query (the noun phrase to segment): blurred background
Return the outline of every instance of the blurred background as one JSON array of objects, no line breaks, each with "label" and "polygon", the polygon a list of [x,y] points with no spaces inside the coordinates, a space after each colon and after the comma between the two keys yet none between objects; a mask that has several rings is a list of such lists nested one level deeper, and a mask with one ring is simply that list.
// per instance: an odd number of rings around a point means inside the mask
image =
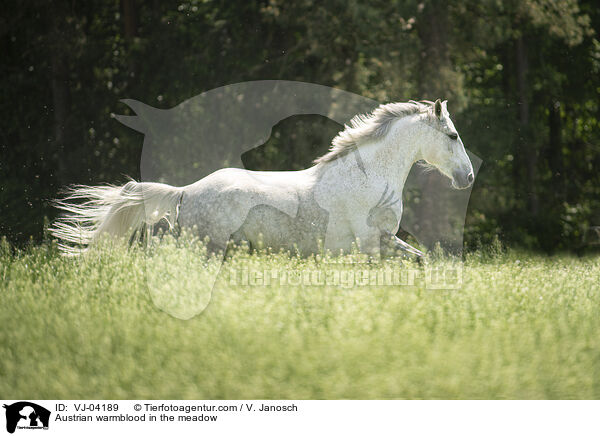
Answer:
[{"label": "blurred background", "polygon": [[[166,110],[198,94],[220,86],[251,80],[278,79],[303,81],[335,87],[383,102],[442,98],[449,100],[449,110],[466,147],[484,160],[467,211],[465,245],[473,250],[498,238],[507,245],[544,251],[581,250],[594,245],[600,220],[600,8],[593,0],[486,0],[416,1],[206,0],[171,2],[132,0],[108,1],[28,1],[4,0],[0,20],[0,235],[19,245],[44,239],[44,225],[56,215],[49,202],[67,183],[123,183],[126,175],[138,178],[143,136],[117,122],[113,115],[132,113],[119,99],[132,98]],[[281,121],[266,144],[244,155],[242,161],[250,169],[302,169],[325,151],[341,126],[321,116],[302,115]]]}]

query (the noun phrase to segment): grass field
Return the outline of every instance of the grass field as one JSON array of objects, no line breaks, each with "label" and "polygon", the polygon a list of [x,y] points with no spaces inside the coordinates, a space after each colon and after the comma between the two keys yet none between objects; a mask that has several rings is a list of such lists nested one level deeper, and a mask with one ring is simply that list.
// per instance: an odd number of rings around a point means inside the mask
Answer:
[{"label": "grass field", "polygon": [[[410,399],[482,398],[499,399],[600,398],[600,257],[546,257],[513,251],[469,254],[462,267],[462,287],[457,290],[431,290],[418,278],[412,286],[279,285],[276,280],[267,285],[236,284],[227,274],[246,269],[287,271],[336,269],[345,272],[380,268],[373,264],[332,264],[319,260],[273,255],[236,254],[225,265],[212,300],[203,313],[185,322],[158,309],[149,296],[146,268],[155,260],[179,266],[170,283],[180,277],[187,287],[203,278],[191,270],[196,253],[186,247],[147,254],[141,249],[104,248],[79,259],[61,258],[55,247],[42,245],[15,254],[4,242],[0,255],[0,392],[4,398],[125,399],[129,398],[202,399],[256,398],[335,399],[405,398]],[[444,268],[457,267],[456,260],[434,260],[431,265]],[[426,268],[394,261],[393,268]]]}]

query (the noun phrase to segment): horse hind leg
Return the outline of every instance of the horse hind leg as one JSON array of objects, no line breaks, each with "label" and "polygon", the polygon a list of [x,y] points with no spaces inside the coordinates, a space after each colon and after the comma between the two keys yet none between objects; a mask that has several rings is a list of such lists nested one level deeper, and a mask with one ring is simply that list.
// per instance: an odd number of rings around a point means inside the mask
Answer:
[{"label": "horse hind leg", "polygon": [[246,236],[241,227],[231,235],[226,245],[225,252],[225,258],[229,257],[238,250],[240,250],[252,252],[253,248],[251,243]]}]

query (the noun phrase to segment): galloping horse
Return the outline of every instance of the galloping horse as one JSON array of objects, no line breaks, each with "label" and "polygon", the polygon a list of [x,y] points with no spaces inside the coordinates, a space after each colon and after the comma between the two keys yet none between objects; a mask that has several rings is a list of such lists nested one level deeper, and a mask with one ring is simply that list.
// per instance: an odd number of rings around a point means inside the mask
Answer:
[{"label": "galloping horse", "polygon": [[252,171],[236,168],[221,169],[188,186],[176,187],[167,184],[131,181],[123,186],[75,187],[65,199],[57,202],[57,206],[67,213],[51,227],[52,234],[60,240],[60,246],[65,253],[76,254],[93,244],[103,233],[129,238],[144,226],[153,226],[165,219],[169,226],[194,227],[201,238],[208,237],[211,251],[225,251],[229,242],[239,243],[246,241],[251,246],[262,245],[277,250],[282,249],[307,255],[323,249],[336,253],[350,251],[355,243],[365,253],[378,255],[382,241],[406,253],[419,257],[422,253],[396,237],[403,211],[402,194],[406,179],[413,164],[420,160],[448,177],[456,189],[467,189],[474,181],[473,167],[447,110],[447,101],[388,103],[377,107],[371,114],[355,116],[333,140],[329,153],[314,160],[315,166],[299,171]]}]

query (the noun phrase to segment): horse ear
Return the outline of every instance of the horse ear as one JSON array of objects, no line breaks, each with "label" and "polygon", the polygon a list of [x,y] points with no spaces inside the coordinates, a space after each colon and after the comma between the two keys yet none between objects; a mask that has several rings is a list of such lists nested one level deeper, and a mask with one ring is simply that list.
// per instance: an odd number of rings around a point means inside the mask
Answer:
[{"label": "horse ear", "polygon": [[437,118],[439,119],[441,118],[442,110],[442,104],[440,99],[437,99],[434,104],[434,112]]}]

